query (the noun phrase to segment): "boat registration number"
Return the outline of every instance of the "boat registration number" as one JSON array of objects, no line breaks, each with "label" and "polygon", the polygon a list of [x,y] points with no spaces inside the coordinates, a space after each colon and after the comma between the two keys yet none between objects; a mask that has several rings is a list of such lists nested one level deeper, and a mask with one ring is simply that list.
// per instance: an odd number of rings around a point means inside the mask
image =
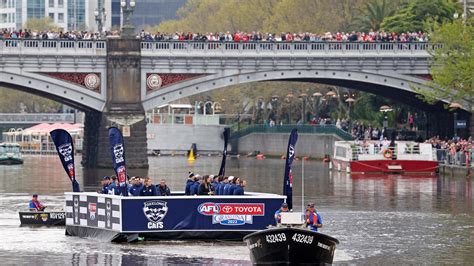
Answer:
[{"label": "boat registration number", "polygon": [[285,233],[280,233],[278,234],[266,235],[266,242],[269,243],[285,242],[286,241],[286,237]]},{"label": "boat registration number", "polygon": [[308,244],[312,244],[314,237],[312,236],[305,235],[297,233],[295,233],[292,238],[293,241],[300,243]]}]

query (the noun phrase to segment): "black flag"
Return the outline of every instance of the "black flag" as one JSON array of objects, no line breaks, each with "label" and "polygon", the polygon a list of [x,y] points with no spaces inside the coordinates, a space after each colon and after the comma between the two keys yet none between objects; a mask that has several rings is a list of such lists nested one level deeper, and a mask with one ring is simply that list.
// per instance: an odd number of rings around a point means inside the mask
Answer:
[{"label": "black flag", "polygon": [[127,174],[125,160],[125,151],[122,133],[118,128],[114,127],[109,127],[109,142],[111,150],[113,166],[117,177],[119,181],[119,188],[122,196],[128,196],[127,183],[126,185],[127,178]]},{"label": "black flag", "polygon": [[225,167],[227,154],[227,150],[228,142],[230,135],[230,128],[225,128],[223,133],[224,139],[224,144],[223,155],[221,165],[219,172],[219,176],[224,176],[225,174]]},{"label": "black flag", "polygon": [[286,201],[288,205],[288,208],[291,210],[293,206],[292,203],[292,188],[293,178],[291,166],[295,156],[295,148],[298,137],[297,129],[293,129],[291,132],[288,143],[287,153],[286,156],[286,160],[284,180],[283,194],[287,196],[287,200]]},{"label": "black flag", "polygon": [[74,153],[74,149],[73,142],[72,138],[68,132],[62,129],[57,129],[50,132],[51,137],[56,147],[57,152],[60,158],[62,164],[72,183],[73,192],[80,192],[80,186],[75,177]]}]

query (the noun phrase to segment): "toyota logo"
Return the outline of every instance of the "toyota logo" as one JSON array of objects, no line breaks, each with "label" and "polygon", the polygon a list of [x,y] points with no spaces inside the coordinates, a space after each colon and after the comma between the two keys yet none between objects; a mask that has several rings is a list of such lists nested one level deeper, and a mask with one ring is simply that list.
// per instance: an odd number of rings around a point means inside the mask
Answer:
[{"label": "toyota logo", "polygon": [[233,208],[230,206],[224,206],[222,209],[223,212],[226,213],[231,213]]}]

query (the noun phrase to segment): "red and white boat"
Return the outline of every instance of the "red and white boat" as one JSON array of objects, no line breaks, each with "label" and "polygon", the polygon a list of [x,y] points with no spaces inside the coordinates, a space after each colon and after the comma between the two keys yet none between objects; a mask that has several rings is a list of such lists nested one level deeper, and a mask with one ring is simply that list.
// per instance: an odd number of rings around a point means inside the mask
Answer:
[{"label": "red and white boat", "polygon": [[407,141],[396,141],[394,147],[389,147],[390,142],[386,141],[336,141],[334,145],[334,154],[329,166],[332,170],[363,174],[366,173],[403,173],[432,174],[436,173],[439,165],[437,160],[436,151],[429,143],[419,143]]}]

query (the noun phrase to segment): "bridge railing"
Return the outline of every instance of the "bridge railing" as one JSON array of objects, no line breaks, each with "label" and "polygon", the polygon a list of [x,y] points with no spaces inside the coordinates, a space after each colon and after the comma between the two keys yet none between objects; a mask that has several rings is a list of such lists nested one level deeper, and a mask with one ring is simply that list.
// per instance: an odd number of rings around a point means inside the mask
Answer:
[{"label": "bridge railing", "polygon": [[268,54],[292,54],[296,55],[319,54],[329,54],[333,53],[342,54],[410,54],[419,53],[427,55],[427,50],[439,48],[440,44],[432,44],[424,42],[406,42],[402,43],[394,42],[376,42],[372,43],[358,42],[294,42],[288,43],[276,42],[244,42],[240,43],[230,42],[199,42],[189,41],[149,42],[145,41],[141,43],[142,54],[189,54],[202,53],[210,55],[228,54],[259,54],[263,55]]},{"label": "bridge railing", "polygon": [[106,40],[54,40],[32,39],[0,39],[0,54],[17,54],[40,55],[44,54],[67,55],[106,55]]},{"label": "bridge railing", "polygon": [[251,125],[241,130],[231,133],[231,138],[237,139],[249,134],[254,133],[290,133],[293,128],[297,128],[299,133],[316,134],[332,134],[337,136],[344,140],[351,140],[353,139],[351,134],[339,128],[334,125],[277,125],[273,126],[265,125]]},{"label": "bridge railing", "polygon": [[0,113],[0,124],[28,124],[51,123],[73,123],[77,121],[74,113],[48,113],[32,114]]}]

